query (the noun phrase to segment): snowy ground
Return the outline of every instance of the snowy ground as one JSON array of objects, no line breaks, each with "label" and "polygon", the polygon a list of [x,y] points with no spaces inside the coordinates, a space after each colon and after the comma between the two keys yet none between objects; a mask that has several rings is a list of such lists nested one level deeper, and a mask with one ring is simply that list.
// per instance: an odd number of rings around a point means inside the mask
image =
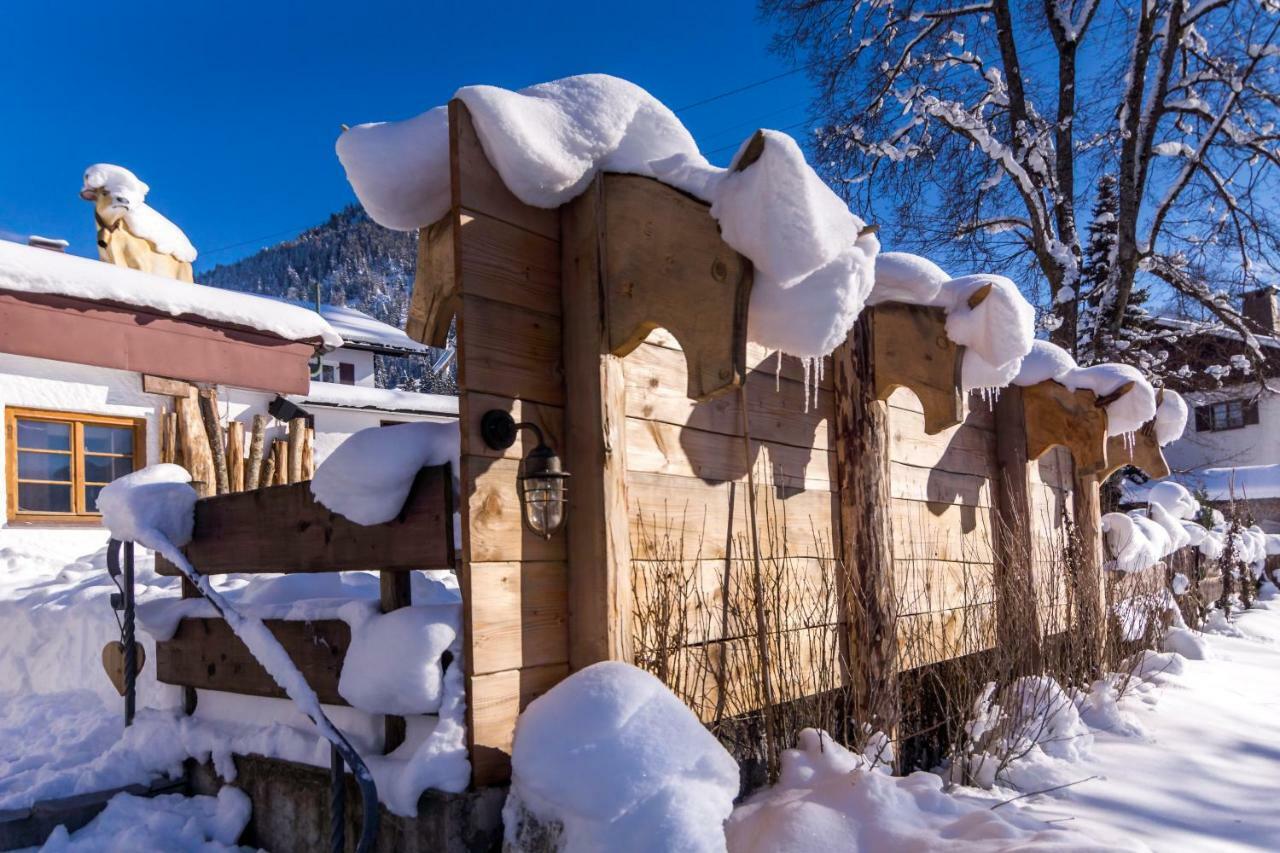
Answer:
[{"label": "snowy ground", "polygon": [[[1145,681],[1130,688],[1117,708],[1102,702],[1085,703],[1082,714],[1091,731],[1067,759],[1042,756],[1021,790],[943,792],[940,778],[923,772],[901,780],[854,769],[856,757],[800,762],[790,784],[768,792],[770,819],[751,830],[746,818],[769,810],[741,805],[730,821],[730,851],[767,850],[779,830],[806,838],[787,849],[829,849],[833,834],[842,848],[865,851],[1051,849],[1060,850],[1255,851],[1280,849],[1280,747],[1276,747],[1276,716],[1280,706],[1280,599],[1272,590],[1256,607],[1201,638],[1205,660],[1165,654],[1150,657]],[[37,800],[141,782],[178,766],[185,755],[215,752],[209,721],[187,720],[171,709],[147,709],[127,735],[122,728],[120,700],[106,683],[95,657],[115,626],[105,600],[109,587],[99,554],[61,566],[10,550],[0,553],[0,620],[9,636],[0,653],[0,809],[25,806]],[[148,801],[121,795],[100,819],[80,832],[51,838],[47,850],[226,849],[247,816],[244,803],[229,792],[221,800],[172,797]],[[243,734],[241,747],[252,750],[255,736],[279,747],[285,732],[299,753],[314,750],[317,739],[300,726]],[[177,593],[147,571],[147,598]],[[1029,791],[1062,782],[1074,783],[1060,790],[992,807]],[[152,680],[145,693],[158,699]]]}]

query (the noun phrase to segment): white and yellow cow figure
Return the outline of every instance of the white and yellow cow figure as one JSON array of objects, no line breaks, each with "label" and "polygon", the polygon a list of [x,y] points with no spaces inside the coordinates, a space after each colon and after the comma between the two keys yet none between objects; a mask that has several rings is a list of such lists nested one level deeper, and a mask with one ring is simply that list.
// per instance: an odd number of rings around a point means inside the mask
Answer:
[{"label": "white and yellow cow figure", "polygon": [[196,250],[180,228],[144,202],[150,188],[128,169],[110,164],[94,164],[85,171],[81,193],[83,199],[94,202],[99,256],[102,261],[187,282],[193,282],[192,265],[197,255]]}]

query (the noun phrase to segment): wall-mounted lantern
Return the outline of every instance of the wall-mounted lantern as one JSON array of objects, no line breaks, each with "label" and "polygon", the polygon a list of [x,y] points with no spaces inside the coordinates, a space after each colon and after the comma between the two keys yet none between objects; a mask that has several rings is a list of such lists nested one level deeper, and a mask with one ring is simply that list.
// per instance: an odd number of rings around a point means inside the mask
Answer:
[{"label": "wall-mounted lantern", "polygon": [[563,470],[560,458],[545,442],[544,435],[538,426],[529,422],[516,423],[509,413],[495,409],[484,413],[481,422],[481,435],[486,445],[495,450],[505,450],[513,445],[520,429],[530,429],[536,434],[537,444],[522,461],[517,480],[524,522],[527,528],[536,535],[548,540],[563,526],[567,512],[567,481],[570,475]]}]

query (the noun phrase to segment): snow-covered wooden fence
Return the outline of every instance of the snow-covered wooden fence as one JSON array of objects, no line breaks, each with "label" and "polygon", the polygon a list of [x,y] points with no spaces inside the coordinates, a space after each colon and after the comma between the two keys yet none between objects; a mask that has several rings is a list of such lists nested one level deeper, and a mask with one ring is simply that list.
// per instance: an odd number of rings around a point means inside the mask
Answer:
[{"label": "snow-covered wooden fence", "polygon": [[[1139,433],[1134,447],[1107,441],[1104,399],[1054,383],[1005,390],[996,403],[960,391],[961,350],[947,337],[942,309],[889,303],[866,310],[844,347],[808,368],[755,347],[745,340],[752,265],[722,241],[706,205],[651,178],[603,173],[576,199],[558,210],[530,207],[512,195],[486,157],[464,104],[449,104],[451,206],[444,218],[423,230],[408,332],[439,345],[456,319],[461,443],[459,565],[464,614],[469,746],[476,785],[504,780],[516,717],[526,704],[575,669],[603,659],[638,660],[666,677],[706,720],[849,684],[866,705],[859,714],[892,726],[896,672],[992,647],[1012,625],[1059,633],[1075,621],[1049,589],[1066,582],[1042,556],[1063,545],[1069,525],[1079,543],[1081,582],[1070,598],[1090,626],[1104,623],[1097,480],[1121,463],[1163,464],[1153,437]],[[567,529],[544,539],[523,523],[517,477],[534,435],[497,451],[483,440],[481,418],[494,408],[537,426],[571,472]],[[1055,603],[1028,613],[1027,598]]]},{"label": "snow-covered wooden fence", "polygon": [[[253,573],[320,573],[377,569],[381,576],[381,607],[386,612],[410,604],[409,572],[422,569],[451,569],[455,564],[452,479],[449,466],[422,468],[397,518],[381,525],[361,526],[333,513],[314,500],[307,482],[208,497],[197,501],[192,539],[182,550],[200,574]],[[183,687],[188,714],[194,709],[197,689],[285,699],[287,695],[221,618],[182,618],[172,638],[156,642],[156,672],[158,681]],[[334,618],[305,621],[278,619],[265,622],[323,703],[348,705],[337,689],[352,631],[344,620]],[[383,747],[389,752],[404,739],[404,719],[388,716]],[[180,575],[179,569],[157,553],[156,570],[161,575]],[[183,579],[183,598],[197,598],[199,590]]]}]

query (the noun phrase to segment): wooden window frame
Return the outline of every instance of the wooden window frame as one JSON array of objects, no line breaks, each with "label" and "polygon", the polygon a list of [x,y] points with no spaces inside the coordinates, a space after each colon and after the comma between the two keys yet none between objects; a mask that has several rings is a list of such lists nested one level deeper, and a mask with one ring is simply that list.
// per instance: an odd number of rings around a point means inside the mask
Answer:
[{"label": "wooden window frame", "polygon": [[[1243,429],[1260,423],[1257,401],[1244,398],[1230,398],[1206,403],[1195,406],[1196,428],[1197,432],[1225,432]],[[1230,410],[1233,405],[1240,406],[1241,422],[1235,425],[1230,424]],[[1220,423],[1214,416],[1214,409],[1219,406],[1225,407],[1226,420]]]},{"label": "wooden window frame", "polygon": [[[4,410],[5,420],[5,472],[7,519],[10,524],[51,525],[84,525],[95,526],[101,524],[101,514],[84,510],[85,471],[84,426],[129,427],[133,432],[133,470],[137,471],[146,466],[146,419],[85,412],[75,412],[6,406]],[[30,512],[18,510],[18,457],[17,424],[19,419],[71,424],[71,478],[73,511],[68,513]]]}]

